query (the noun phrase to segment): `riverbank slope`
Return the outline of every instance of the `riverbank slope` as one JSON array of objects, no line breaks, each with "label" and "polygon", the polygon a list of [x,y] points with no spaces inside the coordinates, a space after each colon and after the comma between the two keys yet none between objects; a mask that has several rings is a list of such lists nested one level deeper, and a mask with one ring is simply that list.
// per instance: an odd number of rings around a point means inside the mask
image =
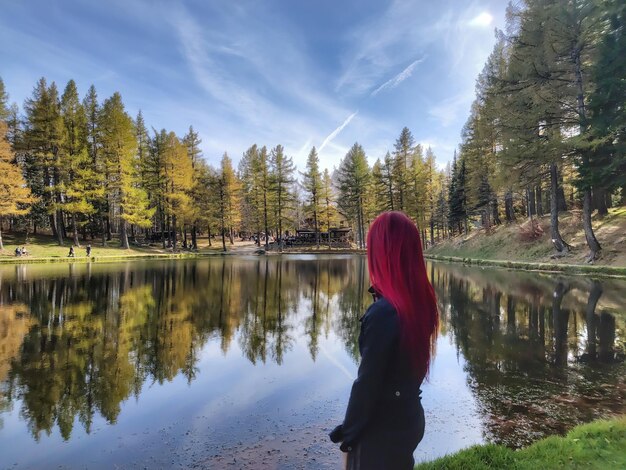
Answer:
[{"label": "riverbank slope", "polygon": [[541,469],[626,469],[626,416],[611,420],[601,420],[575,427],[564,437],[554,436],[541,440],[526,448],[517,451],[496,445],[475,446],[451,455],[429,462],[417,465],[416,470],[498,469],[530,470]]},{"label": "riverbank slope", "polygon": [[[560,214],[560,231],[565,241],[572,246],[571,252],[563,257],[553,258],[554,252],[550,237],[550,223],[549,216],[534,219],[539,233],[536,238],[529,237],[531,226],[529,221],[497,226],[489,234],[481,229],[472,230],[468,235],[462,235],[435,245],[426,250],[426,254],[433,257],[453,257],[462,259],[512,261],[524,263],[543,263],[569,265],[583,265],[588,252],[582,227],[580,211],[571,211]],[[626,207],[610,209],[609,214],[602,219],[594,215],[594,227],[595,233],[602,246],[601,256],[594,264],[598,266],[626,267]]]}]

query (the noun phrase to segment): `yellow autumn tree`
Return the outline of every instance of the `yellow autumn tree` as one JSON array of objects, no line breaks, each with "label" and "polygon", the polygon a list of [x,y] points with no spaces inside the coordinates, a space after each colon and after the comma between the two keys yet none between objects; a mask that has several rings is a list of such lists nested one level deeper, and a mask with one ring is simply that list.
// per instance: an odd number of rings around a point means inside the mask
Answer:
[{"label": "yellow autumn tree", "polygon": [[4,121],[0,121],[0,250],[4,249],[1,230],[4,217],[22,215],[28,213],[30,206],[34,201],[29,188],[27,186],[20,168],[15,160],[14,154],[6,138],[7,130],[7,126]]}]

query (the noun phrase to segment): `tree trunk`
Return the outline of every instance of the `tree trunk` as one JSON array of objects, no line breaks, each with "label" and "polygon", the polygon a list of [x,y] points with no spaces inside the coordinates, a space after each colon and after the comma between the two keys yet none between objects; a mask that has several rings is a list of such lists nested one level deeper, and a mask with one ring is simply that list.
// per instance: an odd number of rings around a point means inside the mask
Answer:
[{"label": "tree trunk", "polygon": [[78,229],[76,219],[76,214],[72,214],[72,221],[73,231],[74,245],[78,247],[80,247],[80,245],[78,235]]},{"label": "tree trunk", "polygon": [[268,250],[269,246],[269,241],[268,224],[267,203],[267,192],[265,188],[264,191],[264,219],[265,241],[265,250]]},{"label": "tree trunk", "polygon": [[434,245],[434,238],[435,240],[434,233],[435,228],[434,225],[434,221],[431,215],[430,224],[430,238],[431,246]]},{"label": "tree trunk", "polygon": [[195,224],[193,224],[191,230],[191,237],[192,249],[196,250],[198,249],[197,242],[197,228]]},{"label": "tree trunk", "polygon": [[234,245],[234,230],[231,226],[229,229],[229,241],[231,245]]},{"label": "tree trunk", "polygon": [[211,247],[212,247],[212,239],[211,228],[210,224],[207,224],[207,230],[208,246]]},{"label": "tree trunk", "polygon": [[0,251],[4,250],[4,248],[2,236],[2,224],[3,220],[1,216],[0,218]]},{"label": "tree trunk", "polygon": [[567,362],[567,348],[568,350],[567,338],[568,322],[569,312],[561,310],[562,299],[569,289],[570,288],[564,285],[562,281],[559,281],[554,289],[552,299],[552,306],[553,324],[555,340],[555,361],[556,365],[565,365]]},{"label": "tree trunk", "polygon": [[595,310],[598,302],[603,292],[603,291],[600,281],[592,280],[592,285],[585,311],[587,334],[587,353],[593,361],[596,357],[596,319]]},{"label": "tree trunk", "polygon": [[554,247],[558,253],[564,253],[569,252],[569,246],[562,238],[559,231],[558,210],[559,189],[558,184],[558,173],[556,164],[551,163],[550,168],[550,174],[551,188],[550,201],[551,231],[551,238]]},{"label": "tree trunk", "polygon": [[65,228],[63,224],[63,217],[61,213],[61,211],[57,210],[56,212],[55,210],[55,215],[57,222],[57,242],[58,240],[60,246],[63,246],[63,235],[65,232]]},{"label": "tree trunk", "polygon": [[161,228],[162,244],[162,248],[166,250],[166,233],[165,235],[166,225],[164,212],[165,211],[161,210]]},{"label": "tree trunk", "polygon": [[598,216],[603,217],[608,214],[608,208],[606,204],[606,196],[607,192],[602,188],[595,188],[592,195],[593,197],[593,205],[598,211]]},{"label": "tree trunk", "polygon": [[[320,241],[318,224],[317,215],[317,210],[314,210],[314,224],[315,228],[316,246],[318,250],[320,247]],[[313,203],[316,204],[316,202]]]},{"label": "tree trunk", "polygon": [[536,206],[537,212],[536,212],[539,217],[542,217],[544,214],[542,196],[542,188],[540,183],[539,185],[537,185],[535,189],[536,197]]},{"label": "tree trunk", "polygon": [[177,248],[177,227],[176,222],[177,224],[177,219],[175,215],[173,215],[172,218],[172,223],[171,232],[173,233],[172,242],[172,251],[175,252]]},{"label": "tree trunk", "polygon": [[585,189],[583,197],[583,226],[587,243],[590,250],[587,260],[589,262],[595,261],[601,249],[601,247],[595,236],[592,226],[591,207],[591,189]]},{"label": "tree trunk", "polygon": [[[129,245],[127,231],[127,221],[122,218],[120,218],[120,242],[123,249],[129,249]],[[124,213],[121,209],[120,214]]]},{"label": "tree trunk", "polygon": [[527,189],[527,193],[529,201],[529,211],[530,215],[536,215],[537,213],[536,208],[536,204],[535,193],[529,186]]},{"label": "tree trunk", "polygon": [[106,246],[106,232],[105,228],[106,224],[105,217],[104,215],[101,220],[101,230],[102,242],[102,246]]},{"label": "tree trunk", "polygon": [[498,201],[497,196],[494,195],[492,199],[491,198],[492,212],[494,224],[495,225],[501,225],[501,220],[499,216]]},{"label": "tree trunk", "polygon": [[513,195],[511,190],[507,190],[505,194],[505,218],[507,223],[510,223],[514,221],[513,200]]}]

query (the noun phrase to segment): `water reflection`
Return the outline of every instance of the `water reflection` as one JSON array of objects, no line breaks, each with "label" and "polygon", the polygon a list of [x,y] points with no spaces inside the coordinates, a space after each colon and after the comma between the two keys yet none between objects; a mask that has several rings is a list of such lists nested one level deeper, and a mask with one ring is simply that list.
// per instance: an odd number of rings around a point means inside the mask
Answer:
[{"label": "water reflection", "polygon": [[[488,440],[516,447],[525,445],[545,435],[564,432],[575,424],[626,411],[625,405],[623,316],[625,307],[622,295],[623,283],[610,281],[606,301],[602,303],[603,289],[600,281],[588,281],[582,278],[550,278],[502,271],[480,271],[449,266],[441,270],[444,276],[436,278],[437,291],[458,349],[467,360],[468,379],[481,408]],[[620,325],[609,309],[616,309],[620,314]]]},{"label": "water reflection", "polygon": [[[226,258],[191,262],[164,262],[102,267],[73,265],[68,270],[20,266],[0,272],[0,419],[16,405],[33,438],[37,441],[57,427],[64,440],[70,440],[76,423],[89,435],[95,418],[101,415],[109,424],[117,423],[124,402],[134,396],[140,403],[144,388],[168,382],[181,375],[191,385],[200,373],[199,359],[208,343],[217,342],[225,355],[234,343],[250,364],[282,364],[297,344],[305,344],[312,361],[318,360],[323,341],[331,335],[339,338],[352,362],[358,361],[358,319],[369,303],[366,263],[363,257],[324,257]],[[624,411],[624,311],[624,281],[598,281],[581,278],[556,278],[494,270],[479,270],[450,265],[430,265],[430,273],[440,301],[442,317],[441,334],[450,339],[466,363],[465,376],[480,410],[485,438],[516,447],[547,434],[562,432],[578,422]]]},{"label": "water reflection", "polygon": [[[227,352],[237,331],[239,346],[251,363],[271,361],[280,364],[299,336],[305,336],[312,359],[318,355],[318,338],[331,329],[331,306],[339,305],[340,316],[337,327],[352,354],[356,354],[356,315],[364,306],[363,291],[364,267],[360,260],[358,271],[351,270],[354,259],[288,260],[233,260],[229,258],[205,263],[171,263],[150,265],[138,269],[129,265],[122,271],[94,275],[89,271],[77,275],[74,265],[68,276],[56,276],[27,280],[23,265],[18,267],[15,278],[3,282],[0,288],[1,319],[0,328],[0,380],[3,384],[2,406],[6,408],[14,401],[21,401],[21,415],[33,437],[39,439],[42,431],[49,434],[56,424],[64,439],[69,439],[76,418],[89,434],[95,412],[114,424],[120,412],[120,403],[131,396],[139,398],[145,384],[169,382],[180,373],[191,383],[196,377],[198,354],[209,338],[218,337],[223,351]],[[310,314],[304,321],[304,335],[295,332],[299,327],[291,318],[301,302],[308,302]]]}]

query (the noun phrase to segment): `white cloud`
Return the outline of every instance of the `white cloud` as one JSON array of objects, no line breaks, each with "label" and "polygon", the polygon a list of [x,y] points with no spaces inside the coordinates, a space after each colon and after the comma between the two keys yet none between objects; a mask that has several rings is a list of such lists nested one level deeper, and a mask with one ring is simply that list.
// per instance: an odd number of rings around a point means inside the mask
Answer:
[{"label": "white cloud", "polygon": [[464,93],[460,93],[445,100],[431,107],[428,112],[430,116],[438,120],[441,126],[448,127],[460,118],[467,115],[470,106],[474,97],[473,91],[469,91]]},{"label": "white cloud", "polygon": [[425,60],[425,57],[416,60],[395,76],[382,84],[374,90],[371,94],[371,96],[376,96],[380,92],[387,89],[392,89],[396,87],[401,83],[412,75],[414,69],[417,65]]},{"label": "white cloud", "polygon": [[338,136],[341,132],[352,120],[358,113],[356,110],[355,112],[348,116],[340,126],[338,127],[327,136],[321,145],[318,151],[321,153],[324,148],[332,142],[334,138]]},{"label": "white cloud", "polygon": [[468,25],[475,27],[487,27],[491,25],[494,19],[492,15],[488,12],[482,12],[476,16],[469,21]]}]

